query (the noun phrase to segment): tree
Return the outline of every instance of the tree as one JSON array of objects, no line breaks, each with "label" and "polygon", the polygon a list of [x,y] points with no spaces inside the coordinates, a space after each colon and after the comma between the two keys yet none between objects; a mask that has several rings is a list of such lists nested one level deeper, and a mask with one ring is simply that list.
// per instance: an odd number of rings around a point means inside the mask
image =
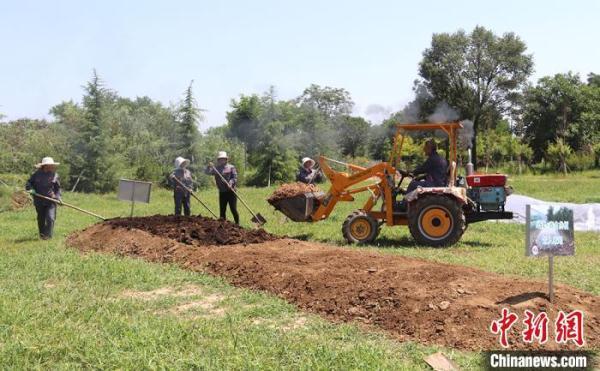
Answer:
[{"label": "tree", "polygon": [[344,156],[356,157],[365,155],[368,138],[365,134],[368,133],[370,126],[366,120],[360,117],[345,116],[341,121],[338,127],[339,138],[338,143]]},{"label": "tree", "polygon": [[405,121],[404,117],[404,112],[398,112],[391,114],[389,118],[385,120],[379,125],[374,125],[369,128],[368,151],[369,156],[373,159],[381,161],[389,161],[390,154],[394,137],[396,131],[395,126],[397,123]]},{"label": "tree", "polygon": [[[497,111],[506,115],[512,108],[533,69],[532,56],[525,54],[526,44],[513,33],[507,33],[500,37],[481,26],[478,26],[468,35],[462,30],[452,34],[442,33],[433,35],[431,47],[425,50],[419,66],[420,83],[426,88],[428,94],[437,102],[445,102],[459,111],[461,118],[472,119],[476,136],[486,112]],[[477,162],[477,141],[474,137],[472,152],[475,165]]]},{"label": "tree", "polygon": [[78,189],[87,192],[107,192],[113,189],[116,181],[114,165],[111,161],[109,154],[109,145],[108,124],[105,119],[106,110],[114,98],[113,93],[106,89],[94,68],[92,78],[84,88],[85,94],[83,98],[83,119],[80,123],[71,150],[71,156],[67,160],[71,166],[71,175],[78,177],[74,182],[80,181]]},{"label": "tree", "polygon": [[588,85],[596,87],[600,87],[600,74],[590,73],[588,75],[587,81]]},{"label": "tree", "polygon": [[351,99],[349,92],[342,88],[322,87],[316,84],[312,84],[304,90],[301,96],[296,99],[300,105],[312,107],[321,113],[327,118],[337,117],[350,114],[354,105],[353,101]]},{"label": "tree", "polygon": [[552,77],[547,76],[540,79],[536,86],[528,87],[524,94],[524,104],[522,119],[525,136],[534,151],[534,155],[537,160],[541,159],[546,151],[548,144],[560,139],[566,142],[575,149],[579,149],[580,145],[579,130],[576,126],[582,111],[581,88],[582,84],[578,75],[567,72],[567,74],[558,74]]},{"label": "tree", "polygon": [[257,150],[261,141],[262,132],[260,126],[260,117],[262,113],[262,107],[260,97],[254,94],[250,96],[240,96],[239,100],[231,100],[231,106],[232,110],[227,113],[228,131],[228,136],[237,139],[245,144],[248,151],[253,152]]},{"label": "tree", "polygon": [[185,95],[179,112],[180,118],[180,144],[178,149],[183,157],[191,159],[192,162],[195,162],[196,153],[193,151],[200,135],[197,124],[202,120],[201,111],[197,106],[192,89],[193,79],[185,92]]}]

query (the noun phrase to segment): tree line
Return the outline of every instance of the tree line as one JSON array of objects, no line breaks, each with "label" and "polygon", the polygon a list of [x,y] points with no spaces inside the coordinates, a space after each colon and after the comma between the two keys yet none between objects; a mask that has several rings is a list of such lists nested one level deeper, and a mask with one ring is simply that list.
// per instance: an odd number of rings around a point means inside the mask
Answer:
[{"label": "tree line", "polygon": [[[106,192],[114,189],[119,178],[125,177],[161,182],[172,169],[172,160],[179,155],[190,158],[198,187],[207,185],[210,180],[199,171],[220,150],[228,151],[245,184],[258,186],[293,180],[301,157],[323,155],[365,163],[388,159],[396,123],[456,120],[467,119],[473,121],[474,139],[465,145],[472,148],[475,165],[488,169],[501,167],[509,171],[571,171],[600,167],[600,75],[590,73],[585,80],[571,72],[543,77],[533,84],[528,80],[533,70],[533,56],[527,53],[526,44],[513,32],[498,36],[479,25],[470,33],[462,32],[433,34],[431,45],[423,53],[414,87],[415,99],[377,125],[353,113],[354,103],[349,92],[344,89],[312,84],[294,99],[279,99],[274,86],[262,94],[241,95],[231,101],[225,124],[201,133],[198,128],[204,117],[193,93],[193,81],[185,90],[179,103],[166,106],[147,97],[127,98],[108,88],[95,71],[85,86],[81,103],[63,102],[50,109],[52,121],[22,119],[0,123],[0,147],[10,149],[0,152],[0,173],[27,173],[41,157],[51,154],[62,161],[61,174],[66,187],[86,192]],[[407,140],[406,167],[423,160],[420,147],[423,136],[416,136]],[[466,151],[461,151],[460,162],[466,162]]]}]

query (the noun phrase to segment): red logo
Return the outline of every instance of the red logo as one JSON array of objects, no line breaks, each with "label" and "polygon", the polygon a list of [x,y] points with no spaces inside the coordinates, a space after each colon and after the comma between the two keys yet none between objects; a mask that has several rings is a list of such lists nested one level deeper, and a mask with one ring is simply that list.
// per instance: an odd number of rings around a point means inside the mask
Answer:
[{"label": "red logo", "polygon": [[[579,309],[569,313],[559,311],[555,323],[555,341],[559,344],[565,344],[572,340],[579,348],[585,344],[583,330],[584,318],[583,313]],[[525,317],[523,320],[524,329],[521,333],[523,343],[532,343],[536,341],[540,344],[545,344],[549,337],[548,327],[549,319],[546,312],[542,312],[537,315],[529,310],[524,310]],[[493,334],[499,335],[499,342],[505,348],[509,346],[508,333],[512,326],[518,321],[518,315],[510,312],[509,308],[503,308],[501,318],[497,320],[492,321],[490,329]]]},{"label": "red logo", "polygon": [[518,315],[512,313],[506,308],[502,308],[502,316],[498,321],[493,321],[490,328],[492,333],[496,334],[500,334],[500,344],[504,347],[508,347],[508,337],[507,333],[513,325],[518,319]]},{"label": "red logo", "polygon": [[548,339],[548,318],[547,313],[541,312],[536,317],[532,311],[526,310],[525,313],[525,318],[523,322],[525,326],[525,328],[522,334],[523,341],[527,343],[532,343],[534,339],[537,339],[540,344],[546,343]]},{"label": "red logo", "polygon": [[566,315],[563,311],[560,311],[555,323],[556,329],[556,343],[566,343],[571,340],[579,347],[584,346],[583,331],[583,314],[580,310],[576,310]]}]

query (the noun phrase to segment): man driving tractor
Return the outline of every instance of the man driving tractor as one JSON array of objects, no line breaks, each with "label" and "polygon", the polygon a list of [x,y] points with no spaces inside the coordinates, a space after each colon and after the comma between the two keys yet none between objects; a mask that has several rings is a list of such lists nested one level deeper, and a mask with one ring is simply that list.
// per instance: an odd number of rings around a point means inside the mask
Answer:
[{"label": "man driving tractor", "polygon": [[412,173],[415,177],[419,175],[425,175],[424,179],[413,179],[408,186],[407,193],[409,193],[419,187],[442,187],[446,186],[447,180],[447,174],[448,168],[447,161],[437,153],[437,145],[434,139],[430,139],[425,142],[424,151],[428,157],[426,161],[415,169]]}]

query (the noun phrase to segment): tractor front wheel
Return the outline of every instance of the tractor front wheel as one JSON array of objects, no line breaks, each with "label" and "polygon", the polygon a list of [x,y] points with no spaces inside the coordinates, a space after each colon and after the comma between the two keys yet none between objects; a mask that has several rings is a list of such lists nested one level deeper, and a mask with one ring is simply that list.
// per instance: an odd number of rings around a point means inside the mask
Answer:
[{"label": "tractor front wheel", "polygon": [[372,242],[376,238],[379,233],[379,223],[365,212],[360,210],[354,212],[347,217],[342,226],[342,232],[345,239],[350,243],[355,243],[364,244]]},{"label": "tractor front wheel", "polygon": [[460,240],[466,228],[466,220],[461,205],[455,200],[449,197],[438,195],[425,195],[417,200],[414,207],[411,205],[408,216],[409,220],[409,229],[413,237],[419,244],[437,247],[453,245]]}]

